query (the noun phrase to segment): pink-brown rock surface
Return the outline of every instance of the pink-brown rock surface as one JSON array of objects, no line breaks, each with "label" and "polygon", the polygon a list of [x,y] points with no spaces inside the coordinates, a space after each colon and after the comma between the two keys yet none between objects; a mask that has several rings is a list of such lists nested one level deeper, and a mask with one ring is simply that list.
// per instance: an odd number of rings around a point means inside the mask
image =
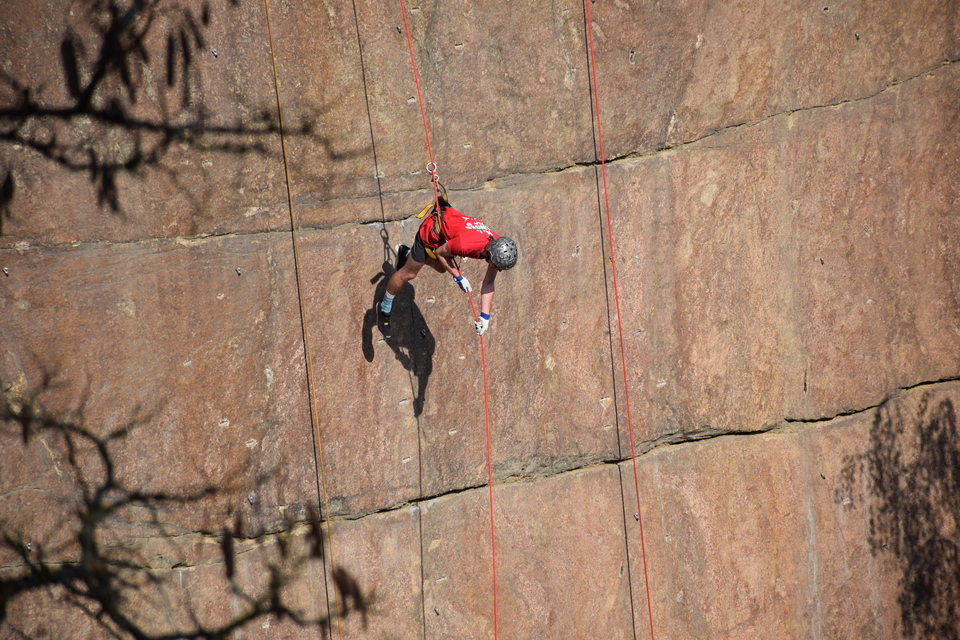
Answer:
[{"label": "pink-brown rock surface", "polygon": [[[189,496],[208,488],[216,491],[202,505],[168,505],[159,520],[173,528],[218,530],[225,515],[241,509],[248,519],[268,523],[281,517],[280,507],[301,511],[315,493],[316,476],[296,298],[288,234],[170,242],[153,242],[96,247],[88,244],[7,254],[2,303],[4,346],[3,381],[24,379],[23,393],[33,396],[48,414],[83,428],[109,445],[107,453],[120,483],[128,489]],[[32,486],[35,490],[60,492],[69,453],[51,444],[43,456],[43,439],[30,443],[30,472],[4,476],[4,484]],[[38,509],[30,527],[44,526],[43,519],[62,515]],[[93,487],[107,480],[101,470],[86,474]],[[18,448],[19,433],[8,433],[3,447]]]},{"label": "pink-brown rock surface", "polygon": [[[449,186],[474,187],[491,178],[513,173],[536,171],[593,159],[586,62],[583,56],[583,5],[567,0],[547,4],[530,0],[507,3],[458,1],[444,3],[410,3],[408,20],[434,154],[443,182]],[[399,3],[365,2],[357,3],[361,45],[366,66],[372,125],[385,191],[423,187],[425,177],[424,166],[429,158]]]},{"label": "pink-brown rock surface", "polygon": [[[332,200],[374,195],[377,191],[375,149],[372,143],[355,15],[350,3],[338,2],[296,6],[285,2],[271,5],[274,45],[284,122],[290,177],[297,209],[312,208]],[[349,206],[325,207],[326,216],[319,223],[324,225],[363,220],[352,214],[365,209]]]},{"label": "pink-brown rock surface", "polygon": [[[567,474],[532,485],[508,485],[494,490],[494,511],[496,530],[498,621],[501,636],[523,638],[553,637],[560,638],[594,637],[623,638],[632,635],[629,623],[629,600],[619,483],[614,467],[603,467]],[[493,584],[487,491],[481,490],[428,502],[423,512],[424,586],[428,638],[462,637],[481,638],[492,635]]]},{"label": "pink-brown rock surface", "polygon": [[[956,487],[958,385],[950,383],[914,390],[871,410],[813,427],[800,423],[763,435],[722,437],[714,441],[686,444],[654,453],[639,462],[641,504],[654,625],[664,638],[860,637],[885,638],[950,636],[958,621],[952,610],[956,583],[941,554],[952,555],[958,544],[956,499],[944,496]],[[628,527],[632,576],[643,568],[638,522]],[[622,463],[625,510],[637,512],[631,464]],[[637,629],[648,626],[645,591],[633,590]]]},{"label": "pink-brown rock surface", "polygon": [[412,506],[354,521],[338,522],[333,526],[331,535],[332,563],[353,578],[364,596],[366,613],[353,610],[354,601],[337,596],[337,601],[330,604],[330,609],[335,611],[350,607],[350,613],[334,627],[344,637],[372,637],[399,638],[414,637],[422,634],[424,614],[422,591],[421,559],[416,550],[420,548],[422,520],[418,507]]},{"label": "pink-brown rock surface", "polygon": [[773,115],[868,97],[960,56],[960,33],[956,3],[919,0],[903,3],[718,2],[707,0],[686,0],[681,2],[648,4],[636,2],[591,3],[602,119],[606,127],[608,156],[616,157],[639,151],[686,143],[724,128],[757,121]]},{"label": "pink-brown rock surface", "polygon": [[[960,217],[960,20],[957,0],[865,3],[575,2],[407,2],[406,25],[397,2],[236,2],[232,0],[31,0],[6,6],[0,32],[0,611],[0,637],[64,637],[171,636],[238,623],[232,637],[488,638],[566,638],[647,638],[723,638],[957,638],[959,519],[957,404],[960,399]],[[410,245],[420,221],[409,217],[431,201],[421,105],[441,177],[454,206],[518,241],[519,263],[498,276],[490,330],[478,341],[469,300],[447,276],[426,268],[396,297],[390,336],[380,335],[375,315],[400,242]],[[497,551],[496,619],[487,470],[489,451]],[[462,265],[478,300],[485,264],[467,259]],[[600,168],[593,99],[599,100],[607,163]],[[418,98],[407,45],[408,28],[422,87]]]},{"label": "pink-brown rock surface", "polygon": [[[32,1],[17,4],[15,18],[5,23],[0,45],[5,80],[0,83],[0,102],[15,115],[4,120],[21,124],[11,129],[0,152],[5,179],[10,176],[15,204],[5,210],[3,247],[20,240],[45,243],[105,240],[129,240],[233,231],[262,231],[289,225],[273,76],[263,5],[223,2],[151,8],[142,13],[112,14],[107,9],[119,3],[86,1],[79,3]],[[123,36],[113,37],[119,24],[126,19],[131,26]]]},{"label": "pink-brown rock surface", "polygon": [[622,297],[625,343],[634,412],[641,440],[671,435],[676,430],[758,430],[786,417],[819,418],[874,405],[891,389],[951,377],[959,348],[958,337],[956,246],[960,227],[954,211],[960,180],[957,146],[950,140],[959,116],[953,101],[960,77],[952,65],[870,98],[823,110],[799,112],[721,134],[677,152],[618,164],[609,170],[615,247]]}]

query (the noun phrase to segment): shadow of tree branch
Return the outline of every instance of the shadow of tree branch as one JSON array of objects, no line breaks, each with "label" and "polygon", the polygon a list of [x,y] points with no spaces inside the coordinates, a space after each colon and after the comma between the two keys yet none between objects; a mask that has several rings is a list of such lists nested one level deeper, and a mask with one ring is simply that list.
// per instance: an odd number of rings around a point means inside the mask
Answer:
[{"label": "shadow of tree branch", "polygon": [[[144,522],[142,510],[152,514],[169,505],[196,506],[228,489],[209,485],[181,494],[131,489],[119,476],[110,450],[139,427],[131,423],[101,436],[75,422],[62,421],[45,415],[31,398],[6,392],[0,409],[0,437],[8,442],[18,440],[25,449],[40,440],[46,449],[62,452],[69,481],[77,489],[75,497],[62,498],[65,543],[51,551],[40,541],[29,542],[13,522],[0,522],[0,547],[11,559],[0,573],[0,636],[4,628],[18,637],[31,637],[28,631],[7,615],[16,602],[39,592],[56,592],[111,637],[146,640],[223,639],[258,620],[288,621],[296,626],[328,629],[335,615],[312,613],[290,600],[288,591],[302,581],[305,572],[323,570],[324,540],[319,514],[310,506],[305,520],[297,523],[288,516],[279,531],[249,535],[240,512],[235,513],[232,527],[225,527],[217,534],[199,533],[218,542],[223,571],[222,598],[232,598],[231,616],[213,620],[191,601],[182,604],[183,590],[172,588],[162,572],[138,555],[128,540],[105,541],[116,536],[115,528],[132,522],[162,534],[162,526],[155,517]],[[339,615],[344,618],[356,611],[366,620],[371,597],[361,591],[354,577],[338,567],[331,577],[346,607]],[[143,602],[167,602],[165,615],[158,615]],[[219,589],[204,584],[205,597]],[[240,557],[246,557],[244,572],[238,570]]]},{"label": "shadow of tree branch", "polygon": [[[211,153],[268,155],[277,152],[280,123],[273,106],[242,105],[245,115],[225,124],[221,114],[211,113],[198,94],[199,80],[198,55],[208,53],[206,32],[214,16],[210,2],[203,2],[198,9],[173,0],[79,0],[72,14],[79,16],[67,29],[59,46],[59,60],[63,73],[63,100],[38,97],[49,88],[0,72],[0,96],[8,96],[0,107],[0,142],[36,154],[62,168],[87,175],[97,194],[98,205],[119,214],[123,212],[117,181],[122,174],[143,178],[154,169],[166,175],[180,190],[190,194],[190,185],[181,183],[177,171],[162,164],[172,149],[186,147]],[[320,134],[316,122],[331,107],[321,106],[297,122],[287,122],[285,135],[308,137],[320,146],[332,162],[357,157],[368,150],[340,150],[331,138]],[[8,169],[0,193],[0,216],[10,218],[10,204],[16,192],[15,172]],[[239,8],[239,0],[225,0],[227,10]]]},{"label": "shadow of tree branch", "polygon": [[904,637],[944,640],[960,640],[960,483],[960,438],[955,407],[950,397],[926,391],[914,406],[902,400],[891,400],[878,408],[871,430],[867,452],[846,458],[842,476],[846,495],[855,494],[855,487],[865,483],[868,493],[866,499],[870,526],[868,542],[873,555],[891,554],[901,568],[898,601]]}]

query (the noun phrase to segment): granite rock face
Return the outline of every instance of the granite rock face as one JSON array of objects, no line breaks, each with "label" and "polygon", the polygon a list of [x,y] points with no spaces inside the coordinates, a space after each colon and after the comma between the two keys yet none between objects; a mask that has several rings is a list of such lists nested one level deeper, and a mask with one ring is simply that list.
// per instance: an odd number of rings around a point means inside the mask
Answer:
[{"label": "granite rock face", "polygon": [[[31,0],[14,5],[0,28],[0,448],[0,593],[11,593],[0,635],[109,637],[135,626],[156,636],[227,626],[253,611],[242,637],[487,638],[588,638],[736,638],[958,638],[956,559],[960,518],[956,406],[960,398],[960,143],[960,4],[953,0],[840,4],[679,2],[408,2],[405,24],[399,3],[155,2]],[[396,297],[389,335],[380,334],[375,308],[393,271],[397,243],[412,244],[419,210],[434,199],[425,169],[431,151],[454,206],[518,241],[520,262],[498,276],[491,325],[480,347],[469,298],[447,276],[426,268]],[[477,303],[485,263],[463,260]],[[594,98],[599,101],[607,164],[599,164]],[[53,587],[16,582],[32,568]],[[418,96],[407,47],[408,28],[421,84]],[[86,613],[106,604],[111,614],[99,621]],[[588,54],[587,29],[593,34],[596,77]]]},{"label": "granite rock face", "polygon": [[694,140],[727,127],[759,121],[773,115],[865,98],[956,58],[960,52],[960,32],[954,2],[864,3],[755,2],[751,3],[693,0],[650,5],[630,2],[594,3],[592,12],[603,122],[608,122],[607,154],[616,157],[652,148],[670,147]]},{"label": "granite rock face", "polygon": [[[940,497],[956,488],[957,383],[946,383],[909,392],[855,416],[835,419],[817,428],[790,429],[754,436],[728,436],[709,443],[686,444],[653,454],[640,462],[639,472],[652,600],[658,637],[877,637],[950,637],[959,622],[952,603],[958,584],[942,560],[958,547],[956,499]],[[628,527],[633,575],[642,570],[638,526]],[[636,500],[629,463],[623,463],[626,509],[635,511]],[[644,592],[633,590],[638,629],[647,624]]]},{"label": "granite rock face", "polygon": [[[303,347],[295,305],[282,302],[297,299],[287,235],[250,238],[218,238],[177,243],[63,247],[12,253],[5,279],[3,381],[24,380],[24,389],[51,417],[84,431],[85,452],[94,459],[92,470],[78,469],[92,488],[110,483],[99,467],[109,462],[124,489],[183,496],[210,493],[201,510],[193,499],[183,504],[167,503],[153,516],[167,531],[215,531],[236,511],[270,529],[288,508],[302,513],[316,494],[316,467],[311,458],[312,434],[303,373]],[[22,498],[45,502],[70,485],[72,462],[56,428],[48,455],[29,447],[24,453],[12,438],[9,460],[22,459],[22,473],[4,473],[5,490],[30,488]],[[37,508],[29,527],[56,530],[72,510],[69,502],[56,509]],[[107,449],[96,454],[97,441]]]},{"label": "granite rock face", "polygon": [[3,246],[16,242],[65,243],[80,241],[122,241],[228,232],[253,232],[289,227],[275,92],[263,7],[252,3],[191,3],[178,7],[157,3],[127,12],[119,1],[19,2],[13,19],[4,24],[3,53],[5,82],[0,83],[0,101],[12,116],[5,116],[6,141],[1,152],[8,194],[16,199],[5,210]]},{"label": "granite rock face", "polygon": [[615,248],[623,296],[624,333],[638,428],[654,427],[643,439],[668,437],[677,430],[760,430],[786,418],[824,418],[878,403],[891,389],[952,377],[958,348],[956,292],[960,282],[954,248],[960,227],[955,211],[960,173],[953,136],[959,118],[951,97],[960,87],[957,67],[950,66],[866,100],[820,110],[804,111],[726,132],[663,155],[619,163],[609,169]]}]

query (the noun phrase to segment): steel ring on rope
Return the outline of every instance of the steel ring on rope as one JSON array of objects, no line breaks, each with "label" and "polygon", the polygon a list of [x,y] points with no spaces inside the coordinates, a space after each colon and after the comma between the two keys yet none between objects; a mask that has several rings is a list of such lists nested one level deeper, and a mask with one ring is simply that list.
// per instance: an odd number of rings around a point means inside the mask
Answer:
[{"label": "steel ring on rope", "polygon": [[439,183],[439,176],[437,170],[437,164],[432,161],[426,163],[425,169],[431,177],[431,182]]}]

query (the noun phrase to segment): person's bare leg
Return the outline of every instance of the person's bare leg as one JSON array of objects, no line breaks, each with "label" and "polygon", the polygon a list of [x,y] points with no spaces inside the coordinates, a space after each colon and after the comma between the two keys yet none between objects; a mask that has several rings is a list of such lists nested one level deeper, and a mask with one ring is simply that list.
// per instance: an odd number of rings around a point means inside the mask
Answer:
[{"label": "person's bare leg", "polygon": [[390,296],[395,296],[406,283],[416,277],[420,269],[426,264],[416,262],[412,257],[408,257],[407,261],[401,269],[393,274],[388,281],[386,291]]},{"label": "person's bare leg", "polygon": [[435,259],[428,256],[425,264],[431,267],[438,272],[442,274],[446,274],[447,273],[445,269],[438,260]]}]

